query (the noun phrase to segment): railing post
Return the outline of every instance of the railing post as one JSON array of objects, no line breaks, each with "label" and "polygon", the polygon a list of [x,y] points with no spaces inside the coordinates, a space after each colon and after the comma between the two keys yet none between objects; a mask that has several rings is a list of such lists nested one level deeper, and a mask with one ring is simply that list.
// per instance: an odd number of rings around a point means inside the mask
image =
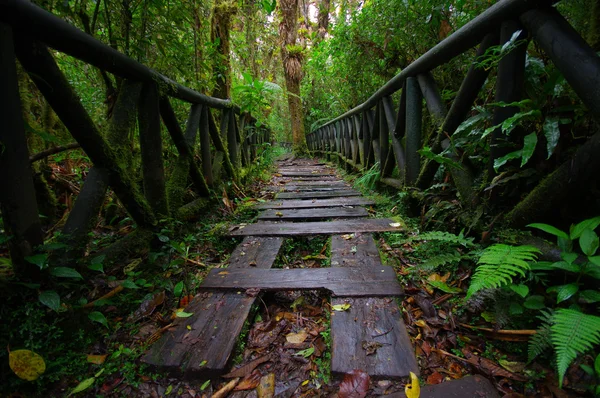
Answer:
[{"label": "railing post", "polygon": [[[527,44],[523,43],[506,55],[499,61],[497,74],[495,102],[503,102],[508,103],[520,101],[522,97],[524,84],[525,64]],[[499,158],[505,155],[512,150],[509,146],[503,145],[508,137],[505,136],[500,127],[491,133],[490,138],[490,154],[488,168],[488,181],[491,181],[496,174],[494,167],[494,161]],[[493,122],[494,126],[500,124],[517,113],[520,109],[516,106],[512,107],[496,107],[494,111]],[[500,43],[505,43],[510,40],[513,34],[517,31],[524,28],[516,21],[512,20],[503,22],[500,35]],[[523,138],[522,129],[517,128],[512,133],[510,138],[513,142]],[[519,37],[520,40],[527,37],[526,33],[522,31]]]},{"label": "railing post", "polygon": [[39,217],[35,191],[29,160],[29,156],[22,115],[14,51],[12,29],[6,25],[0,22],[0,88],[0,115],[3,125],[0,129],[0,204],[8,236],[12,233],[13,237],[9,242],[10,255],[16,272],[26,278],[35,278],[39,271],[38,267],[27,262],[24,258],[33,254],[34,247],[43,243],[43,236]]},{"label": "railing post", "polygon": [[422,124],[422,94],[416,77],[408,77],[406,83],[406,132],[407,136],[406,141],[406,184],[410,186],[417,180],[420,169],[420,156],[417,151],[421,148]]},{"label": "railing post", "polygon": [[214,185],[214,182],[212,166],[212,160],[210,148],[209,116],[209,111],[207,106],[203,106],[201,116],[199,128],[200,138],[200,145],[202,165],[203,174],[207,185],[212,186]]},{"label": "railing post", "polygon": [[360,128],[360,120],[358,115],[354,115],[351,117],[352,131],[351,143],[352,147],[352,159],[355,165],[358,169],[360,165],[359,146],[359,140],[358,136]]},{"label": "railing post", "polygon": [[364,112],[363,111],[362,122],[363,142],[363,160],[364,158],[363,167],[364,169],[368,169],[371,166],[373,157],[371,131],[370,120],[370,111],[368,110]]},{"label": "railing post", "polygon": [[389,127],[386,115],[385,107],[384,102],[387,99],[392,100],[387,97],[380,101],[379,120],[379,144],[380,150],[380,175],[384,177],[390,174],[388,172],[386,175],[386,169],[388,157],[389,145]]},{"label": "railing post", "polygon": [[166,193],[162,146],[162,142],[160,121],[159,98],[158,90],[155,83],[147,83],[143,85],[139,101],[138,111],[139,134],[142,164],[144,193],[149,203],[155,212],[164,216],[168,215],[169,211]]}]

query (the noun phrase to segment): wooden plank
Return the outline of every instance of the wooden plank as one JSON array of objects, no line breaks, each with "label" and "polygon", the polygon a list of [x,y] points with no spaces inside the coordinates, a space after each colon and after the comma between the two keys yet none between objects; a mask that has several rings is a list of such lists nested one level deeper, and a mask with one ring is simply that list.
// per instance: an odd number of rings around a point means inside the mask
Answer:
[{"label": "wooden plank", "polygon": [[347,190],[342,190],[306,192],[283,192],[276,195],[276,199],[314,199],[323,198],[342,197],[359,196],[362,194],[357,191],[349,189],[345,189]]},{"label": "wooden plank", "polygon": [[341,198],[320,199],[310,200],[287,200],[271,201],[257,204],[254,208],[258,210],[267,209],[289,209],[314,208],[348,206],[368,206],[375,205],[375,201],[361,197],[343,197]]},{"label": "wooden plank", "polygon": [[[179,377],[183,376],[188,379],[200,377],[207,378],[220,374],[224,371],[255,298],[238,292],[206,292],[196,296],[184,311],[195,314],[188,318],[177,318],[174,325],[152,346],[142,360],[146,364]],[[271,267],[283,242],[283,238],[246,237],[231,254],[229,270],[241,269],[251,266],[260,269],[267,269]]]},{"label": "wooden plank", "polygon": [[309,185],[283,184],[279,184],[268,187],[268,191],[281,192],[286,192],[309,191],[333,191],[343,189],[350,189],[351,187],[347,185],[338,184],[336,185],[319,184]]},{"label": "wooden plank", "polygon": [[316,180],[312,179],[308,181],[300,181],[291,179],[289,180],[283,180],[279,183],[283,183],[287,185],[302,186],[330,186],[334,187],[341,186],[350,186],[345,181],[341,180]]},{"label": "wooden plank", "polygon": [[[495,398],[499,397],[498,392],[489,380],[482,376],[477,375],[467,376],[463,378],[444,382],[439,384],[422,386],[420,390],[420,398],[454,398],[477,397],[482,397]],[[400,392],[387,395],[380,397],[393,398],[406,398],[405,393]]]},{"label": "wooden plank", "polygon": [[[411,371],[418,374],[418,369],[412,345],[403,322],[401,312],[395,300],[391,297],[383,298],[368,297],[350,299],[332,298],[332,305],[338,305],[347,303],[351,305],[348,311],[332,313],[331,320],[332,355],[331,369],[334,376],[340,376],[355,369],[362,369],[372,377],[377,378],[395,379],[408,376]],[[338,235],[332,236],[331,249],[332,253],[331,262],[332,267],[344,267],[364,271],[381,267],[381,260],[374,240],[371,234],[357,234],[351,237]],[[367,356],[369,345],[379,348]]]},{"label": "wooden plank", "polygon": [[345,234],[357,232],[371,232],[402,231],[401,227],[391,226],[398,224],[390,219],[353,219],[351,220],[308,222],[297,222],[263,223],[240,226],[229,233],[232,236],[296,236],[332,234]]},{"label": "wooden plank", "polygon": [[333,268],[281,269],[250,269],[246,268],[234,269],[212,269],[201,285],[199,290],[243,290],[255,288],[271,291],[292,290],[312,290],[325,289],[331,291],[334,296],[351,297],[400,296],[404,293],[397,281],[396,274],[391,266],[370,267],[368,272],[363,268]]},{"label": "wooden plank", "polygon": [[333,207],[331,208],[307,209],[291,209],[281,210],[271,209],[263,211],[258,218],[260,220],[291,220],[314,219],[345,218],[368,217],[368,212],[363,207]]},{"label": "wooden plank", "polygon": [[[279,177],[288,179],[288,181],[293,182],[303,182],[326,181],[342,181],[339,179],[341,178],[336,175],[316,175],[312,177],[284,177],[280,175],[279,176]],[[277,173],[273,176],[278,177]]]},{"label": "wooden plank", "polygon": [[315,178],[319,178],[325,176],[335,176],[335,172],[322,171],[320,172],[307,172],[297,171],[299,172],[293,171],[282,171],[278,173],[276,173],[284,177],[292,177]]}]

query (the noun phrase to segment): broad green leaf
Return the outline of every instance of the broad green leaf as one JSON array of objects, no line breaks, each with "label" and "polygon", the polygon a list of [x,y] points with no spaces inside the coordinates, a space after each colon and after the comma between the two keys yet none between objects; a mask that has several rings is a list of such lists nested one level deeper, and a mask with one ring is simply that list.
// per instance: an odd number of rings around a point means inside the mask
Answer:
[{"label": "broad green leaf", "polygon": [[466,120],[459,125],[454,134],[458,134],[463,131],[470,131],[477,125],[481,123],[491,116],[487,111],[483,111]]},{"label": "broad green leaf", "polygon": [[550,291],[557,291],[557,303],[560,303],[570,298],[574,295],[579,291],[579,285],[575,283],[574,283],[553,287],[547,290]]},{"label": "broad green leaf", "polygon": [[592,257],[588,257],[588,259],[591,263],[595,265],[600,266],[600,256],[590,256]]},{"label": "broad green leaf", "polygon": [[86,379],[81,382],[69,393],[67,397],[71,396],[71,395],[79,393],[84,391],[91,387],[94,383],[96,379],[95,377],[91,377],[91,378]]},{"label": "broad green leaf", "polygon": [[568,262],[564,261],[560,261],[552,264],[552,268],[564,270],[569,272],[578,273],[581,271],[581,267],[577,264],[569,264]]},{"label": "broad green leaf", "polygon": [[562,259],[569,264],[571,264],[578,258],[578,254],[577,253],[569,252],[561,252],[560,256],[561,256]]},{"label": "broad green leaf", "polygon": [[582,233],[579,240],[580,247],[584,254],[588,256],[593,256],[596,252],[600,244],[598,236],[593,230],[589,229],[585,229]]},{"label": "broad green leaf", "polygon": [[210,385],[210,379],[206,381],[200,386],[200,390],[203,391]]},{"label": "broad green leaf", "polygon": [[516,285],[512,284],[508,286],[509,288],[519,295],[524,298],[529,294],[529,287],[523,284]]},{"label": "broad green leaf", "polygon": [[133,280],[127,279],[123,281],[122,286],[126,288],[133,289],[138,289],[139,287],[132,281]]},{"label": "broad green leaf", "polygon": [[571,226],[570,233],[570,239],[573,240],[579,238],[585,229],[595,230],[600,224],[600,216],[585,220],[575,225]]},{"label": "broad green leaf", "polygon": [[351,304],[347,303],[343,303],[345,304],[340,304],[334,305],[330,308],[335,311],[347,311],[351,306]]},{"label": "broad green leaf", "polygon": [[20,378],[29,381],[35,381],[39,376],[45,372],[46,366],[44,359],[38,354],[29,350],[22,349],[9,352],[9,365],[12,371]]},{"label": "broad green leaf", "polygon": [[600,376],[600,354],[598,354],[595,360],[594,364],[594,368],[597,376]]},{"label": "broad green leaf", "polygon": [[544,134],[546,138],[547,144],[547,159],[549,159],[553,153],[558,143],[560,137],[559,122],[559,118],[556,116],[546,117],[543,127]]},{"label": "broad green leaf", "polygon": [[108,322],[106,318],[101,312],[97,311],[92,311],[88,316],[89,319],[93,321],[101,324],[108,328]]},{"label": "broad green leaf", "polygon": [[523,313],[524,311],[521,305],[515,302],[511,302],[509,308],[509,313],[512,315],[519,315]]},{"label": "broad green leaf", "polygon": [[524,144],[521,157],[522,159],[521,164],[521,168],[527,163],[533,154],[537,145],[538,140],[536,133],[531,133],[524,137]]},{"label": "broad green leaf", "polygon": [[50,270],[50,274],[57,277],[83,279],[83,278],[79,272],[72,268],[64,267],[55,267]]},{"label": "broad green leaf", "polygon": [[461,292],[462,290],[461,288],[455,287],[450,286],[445,283],[441,281],[433,280],[431,280],[427,282],[435,288],[439,289],[445,293],[453,294]]},{"label": "broad green leaf", "polygon": [[507,135],[511,133],[513,129],[520,125],[523,122],[527,120],[535,119],[541,116],[541,111],[537,109],[535,109],[525,112],[519,112],[507,119],[501,124],[503,133]]},{"label": "broad green leaf", "polygon": [[513,159],[517,159],[521,157],[522,157],[522,150],[517,150],[499,158],[494,160],[494,168],[497,172],[498,171],[500,167],[501,167],[509,161]]},{"label": "broad green leaf", "polygon": [[56,292],[52,290],[48,290],[41,293],[40,293],[39,297],[39,301],[51,309],[57,312],[60,308],[60,297],[57,292]]},{"label": "broad green leaf", "polygon": [[532,295],[527,298],[523,304],[526,308],[536,310],[545,308],[546,306],[544,303],[544,297],[540,295]]},{"label": "broad green leaf", "polygon": [[40,269],[44,269],[46,267],[48,255],[46,254],[36,254],[36,255],[24,257],[26,258],[24,259],[30,263],[37,265]]},{"label": "broad green leaf", "polygon": [[91,261],[90,265],[88,265],[88,268],[95,271],[104,272],[103,267],[103,263],[106,257],[106,255],[101,255],[94,257]]},{"label": "broad green leaf", "polygon": [[175,297],[179,297],[181,296],[183,291],[184,285],[183,281],[181,281],[177,283],[174,288],[173,293]]},{"label": "broad green leaf", "polygon": [[533,223],[526,226],[542,230],[543,231],[564,239],[569,240],[569,236],[564,232],[550,225],[541,223]]},{"label": "broad green leaf", "polygon": [[306,348],[308,349],[298,351],[295,355],[298,356],[304,356],[302,357],[307,358],[309,357],[314,353],[315,349],[314,347],[313,347]]},{"label": "broad green leaf", "polygon": [[579,300],[585,303],[592,303],[599,302],[600,300],[600,292],[596,290],[583,290],[585,291],[581,291],[579,296]]},{"label": "broad green leaf", "polygon": [[176,311],[176,316],[180,318],[187,318],[192,316],[193,314],[194,313],[190,313],[182,311],[178,311],[177,313]]}]

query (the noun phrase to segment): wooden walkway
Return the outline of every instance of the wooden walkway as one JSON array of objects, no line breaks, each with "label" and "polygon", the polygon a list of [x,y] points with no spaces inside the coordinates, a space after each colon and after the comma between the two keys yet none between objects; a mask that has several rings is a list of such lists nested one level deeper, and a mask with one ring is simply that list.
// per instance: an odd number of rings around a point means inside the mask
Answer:
[{"label": "wooden walkway", "polygon": [[[150,348],[143,361],[148,364],[186,378],[208,378],[227,373],[229,360],[258,291],[324,289],[331,293],[331,305],[350,304],[349,311],[331,312],[331,368],[334,378],[360,368],[376,379],[397,379],[408,376],[410,372],[419,373],[413,347],[409,339],[396,298],[404,294],[392,267],[383,266],[372,232],[397,231],[402,228],[392,220],[369,218],[365,206],[375,204],[364,198],[340,179],[332,168],[310,161],[303,160],[292,163],[281,163],[275,180],[285,180],[285,184],[274,183],[270,188],[277,193],[274,200],[255,206],[260,212],[256,224],[240,225],[230,231],[230,235],[244,238],[232,254],[228,268],[212,270],[202,283],[199,293],[184,311],[194,314],[189,318],[177,320],[175,326]],[[284,240],[295,236],[318,235],[331,235],[331,268],[271,269]],[[369,350],[370,346],[377,346],[377,350]]]}]

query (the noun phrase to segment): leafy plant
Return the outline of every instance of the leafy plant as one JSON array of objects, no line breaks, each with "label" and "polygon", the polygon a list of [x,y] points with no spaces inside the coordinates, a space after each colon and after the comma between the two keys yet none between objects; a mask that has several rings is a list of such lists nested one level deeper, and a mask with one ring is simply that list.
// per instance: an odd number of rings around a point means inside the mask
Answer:
[{"label": "leafy plant", "polygon": [[525,277],[530,268],[528,262],[536,259],[537,255],[540,251],[536,248],[528,245],[517,246],[513,246],[501,244],[495,244],[485,249],[478,262],[478,266],[472,278],[466,297],[468,299],[475,293],[480,290],[490,288],[497,288],[502,286],[511,284],[515,276],[519,275]]}]

